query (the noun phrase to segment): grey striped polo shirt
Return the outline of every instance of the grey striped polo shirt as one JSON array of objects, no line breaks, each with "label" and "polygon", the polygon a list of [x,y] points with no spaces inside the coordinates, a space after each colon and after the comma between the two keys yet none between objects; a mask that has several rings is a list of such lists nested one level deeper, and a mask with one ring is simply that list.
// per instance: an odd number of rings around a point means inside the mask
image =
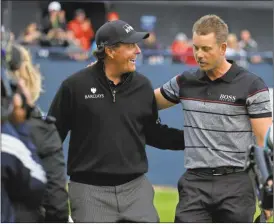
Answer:
[{"label": "grey striped polo shirt", "polygon": [[255,138],[251,127],[250,118],[272,117],[272,113],[268,88],[261,78],[238,66],[234,62],[229,61],[232,65],[229,71],[217,80],[211,81],[204,72],[199,69],[191,71],[187,71],[173,78],[161,87],[161,94],[168,100],[174,103],[181,103],[183,108],[184,118],[185,152],[185,168],[211,168],[223,166],[235,166],[244,167],[245,157],[246,152],[249,146],[255,143]]}]

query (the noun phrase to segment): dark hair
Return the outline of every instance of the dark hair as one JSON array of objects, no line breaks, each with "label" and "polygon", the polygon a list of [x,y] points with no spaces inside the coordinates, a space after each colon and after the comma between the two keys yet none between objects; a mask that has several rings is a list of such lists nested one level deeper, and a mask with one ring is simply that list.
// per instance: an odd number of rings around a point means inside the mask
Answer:
[{"label": "dark hair", "polygon": [[94,57],[96,57],[97,61],[103,61],[104,60],[106,56],[105,49],[104,47],[101,47],[97,48],[93,53]]},{"label": "dark hair", "polygon": [[96,49],[93,53],[93,55],[96,57],[97,61],[104,61],[104,60],[106,57],[107,56],[105,52],[105,47],[114,48],[115,48],[119,47],[121,43],[116,43],[116,44],[109,46],[99,46],[98,45],[97,50]]}]

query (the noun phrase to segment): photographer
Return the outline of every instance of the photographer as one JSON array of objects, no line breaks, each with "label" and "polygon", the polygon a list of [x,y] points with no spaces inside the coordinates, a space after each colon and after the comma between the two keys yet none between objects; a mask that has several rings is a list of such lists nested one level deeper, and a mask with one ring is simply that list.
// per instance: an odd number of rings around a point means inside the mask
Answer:
[{"label": "photographer", "polygon": [[27,90],[24,86],[22,81],[19,81],[13,90],[11,84],[6,77],[3,69],[1,66],[1,139],[2,143],[1,152],[1,222],[15,222],[16,215],[14,208],[15,203],[17,204],[21,204],[31,209],[36,209],[39,205],[41,203],[46,184],[46,176],[36,152],[36,149],[31,140],[29,132],[29,128],[26,122],[28,116],[28,112],[31,107],[29,99],[29,95]]},{"label": "photographer", "polygon": [[[42,112],[35,106],[30,115],[30,118],[27,122],[31,129],[31,137],[38,150],[38,154],[41,160],[47,176],[48,182],[45,194],[40,209],[30,209],[20,204],[16,208],[17,215],[16,220],[18,222],[68,222],[68,196],[66,188],[65,164],[61,141],[54,125],[55,119],[52,117],[43,116]],[[42,78],[40,72],[33,66],[30,54],[23,46],[14,45],[12,50],[14,61],[11,67],[10,76],[17,79],[21,79],[26,83],[26,87],[30,92],[30,100],[33,105],[39,97],[41,92],[41,83]]]}]

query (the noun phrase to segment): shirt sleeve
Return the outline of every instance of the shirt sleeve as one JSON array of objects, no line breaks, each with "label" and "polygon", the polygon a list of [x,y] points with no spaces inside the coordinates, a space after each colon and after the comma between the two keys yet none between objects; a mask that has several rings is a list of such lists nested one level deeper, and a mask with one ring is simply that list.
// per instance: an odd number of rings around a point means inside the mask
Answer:
[{"label": "shirt sleeve", "polygon": [[56,94],[53,100],[49,110],[48,115],[50,115],[56,118],[56,120],[55,124],[58,132],[61,138],[62,142],[64,141],[67,135],[71,128],[72,114],[72,96],[71,91],[67,85],[63,82]]},{"label": "shirt sleeve", "polygon": [[163,85],[160,89],[161,92],[164,97],[169,101],[173,103],[174,103],[178,104],[180,101],[179,91],[180,91],[179,81],[180,75],[177,75]]},{"label": "shirt sleeve", "polygon": [[250,118],[258,118],[271,117],[272,115],[272,111],[270,99],[270,96],[268,88],[265,84],[263,80],[261,78],[257,78],[252,84],[249,90],[249,93],[246,102],[247,110]]},{"label": "shirt sleeve", "polygon": [[153,90],[151,85],[150,90],[151,88],[151,95],[153,95],[152,99],[151,109],[151,113],[147,118],[145,124],[145,132],[146,144],[156,148],[162,149],[179,150],[184,150],[185,146],[184,137],[184,132],[185,131],[174,128],[168,127],[167,125],[161,124],[158,112],[156,100]]}]

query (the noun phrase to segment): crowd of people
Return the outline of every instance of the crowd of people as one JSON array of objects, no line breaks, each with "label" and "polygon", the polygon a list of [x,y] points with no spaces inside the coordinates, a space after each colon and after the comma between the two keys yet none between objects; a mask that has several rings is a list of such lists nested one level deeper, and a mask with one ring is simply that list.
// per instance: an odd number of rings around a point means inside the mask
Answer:
[{"label": "crowd of people", "polygon": [[[52,102],[47,115],[37,107],[36,102],[42,92],[42,75],[32,61],[31,54],[25,47],[14,42],[14,37],[3,29],[1,33],[2,47],[1,88],[1,222],[159,222],[159,215],[153,203],[154,197],[153,186],[145,175],[148,170],[148,161],[145,149],[146,144],[164,150],[184,150],[184,164],[187,169],[178,182],[179,201],[176,209],[175,222],[252,222],[256,207],[256,199],[249,174],[249,170],[245,169],[245,155],[249,145],[256,144],[261,147],[266,147],[265,138],[273,123],[268,88],[262,79],[239,66],[234,60],[228,59],[226,53],[227,39],[235,40],[235,36],[228,33],[228,25],[217,15],[207,15],[198,19],[193,26],[193,34],[192,41],[194,59],[176,56],[176,61],[185,60],[198,65],[197,70],[186,71],[174,77],[157,89],[153,90],[150,80],[144,75],[136,71],[136,58],[142,52],[137,43],[148,44],[156,41],[156,35],[145,32],[138,32],[127,22],[115,19],[102,25],[95,34],[91,32],[86,36],[95,35],[96,49],[94,53],[97,62],[71,75],[62,82]],[[86,39],[81,30],[83,25],[90,28],[90,21],[86,19],[82,10],[77,10],[75,19],[66,25],[70,31],[64,29],[64,17],[58,4],[54,3],[49,4],[49,9],[54,11],[52,17],[45,18],[44,28],[48,36],[45,42],[70,34],[78,40],[81,47],[88,47]],[[161,124],[158,111],[177,105],[182,104],[185,118],[184,131]],[[66,170],[62,144],[70,131],[70,140]],[[255,41],[240,42],[242,49],[256,47]],[[271,217],[271,204],[261,208],[266,218]],[[38,39],[39,32],[33,23],[30,29],[36,31],[26,39]],[[176,41],[189,42],[183,33],[176,35]],[[162,59],[157,55],[151,60],[156,63]],[[70,178],[67,191],[66,173]],[[68,202],[70,202],[71,214],[70,219]],[[267,180],[273,188],[270,176]]]},{"label": "crowd of people", "polygon": [[[60,46],[66,48],[66,51],[70,58],[76,60],[86,60],[92,57],[92,53],[96,48],[94,30],[92,22],[83,9],[77,9],[74,14],[74,19],[67,22],[65,10],[62,7],[60,2],[53,1],[48,6],[48,12],[40,24],[34,22],[29,24],[16,40],[21,44],[26,45],[39,45],[48,47],[51,46]],[[171,59],[172,63],[178,63],[197,66],[193,53],[192,46],[192,41],[183,32],[179,32],[169,46],[165,46],[159,41],[155,32],[151,31],[149,38],[139,45],[143,51],[144,50],[143,60],[152,65],[163,63],[165,58],[161,53],[164,49],[171,53]],[[237,63],[242,66],[247,67],[248,63],[259,63],[264,60],[258,55],[249,56],[249,53],[258,53],[258,44],[252,37],[250,31],[245,29],[240,32],[240,41],[235,33],[229,34],[227,56],[229,58],[237,59]],[[110,21],[119,19],[119,15],[115,12],[110,11],[107,15],[106,19]]]},{"label": "crowd of people", "polygon": [[[255,53],[258,53],[258,45],[256,41],[252,37],[250,31],[246,30],[241,30],[240,41],[235,33],[230,33],[228,37],[228,44],[226,53],[227,57],[231,59],[235,59],[240,66],[247,68],[249,62],[254,64],[262,62],[262,58]],[[179,32],[175,37],[169,48],[171,55],[172,63],[177,63],[184,64],[192,66],[192,65],[197,66],[193,52],[192,40],[188,38],[185,33]],[[151,36],[140,45],[141,49],[146,50],[163,50],[165,49],[157,40],[155,33],[151,33]],[[149,64],[161,64],[163,61],[163,57],[156,51],[149,54],[145,57],[148,61]],[[251,56],[247,54],[252,53],[256,55]]]},{"label": "crowd of people", "polygon": [[66,12],[62,8],[60,2],[51,2],[48,6],[48,12],[42,20],[40,24],[34,22],[29,24],[17,39],[17,42],[25,46],[32,46],[57,47],[62,47],[66,48],[66,51],[71,58],[77,60],[86,60],[89,56],[88,52],[90,51],[94,37],[94,31],[91,20],[87,17],[85,11],[82,9],[77,9],[74,13],[74,17],[71,21],[67,21],[66,16]]}]

